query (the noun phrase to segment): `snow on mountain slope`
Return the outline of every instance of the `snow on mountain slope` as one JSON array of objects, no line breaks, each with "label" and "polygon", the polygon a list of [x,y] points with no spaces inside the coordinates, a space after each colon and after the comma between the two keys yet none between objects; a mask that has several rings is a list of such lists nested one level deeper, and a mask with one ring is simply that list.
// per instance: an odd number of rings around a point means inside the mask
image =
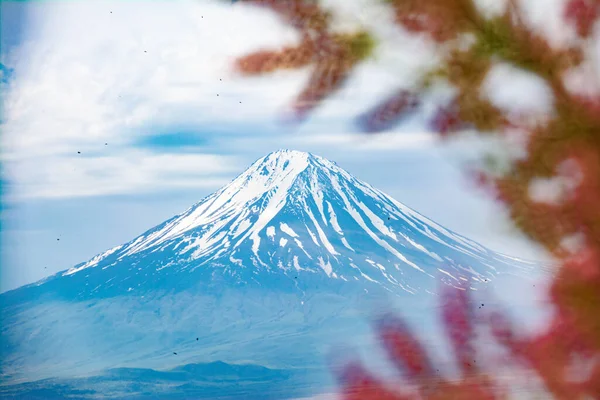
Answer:
[{"label": "snow on mountain slope", "polygon": [[423,290],[439,278],[454,285],[466,279],[476,282],[487,282],[502,268],[526,267],[527,263],[504,257],[442,227],[367,184],[355,178],[334,163],[316,155],[297,151],[281,150],[259,159],[233,181],[179,215],[148,231],[126,244],[107,251],[65,272],[64,277],[79,275],[98,279],[92,287],[81,288],[81,293],[91,294],[109,288],[118,292],[136,290],[152,284],[153,288],[164,274],[190,274],[209,267],[221,266],[225,274],[240,282],[261,281],[260,274],[280,273],[290,279],[301,279],[309,275],[341,281],[376,283],[387,290],[414,293]]}]

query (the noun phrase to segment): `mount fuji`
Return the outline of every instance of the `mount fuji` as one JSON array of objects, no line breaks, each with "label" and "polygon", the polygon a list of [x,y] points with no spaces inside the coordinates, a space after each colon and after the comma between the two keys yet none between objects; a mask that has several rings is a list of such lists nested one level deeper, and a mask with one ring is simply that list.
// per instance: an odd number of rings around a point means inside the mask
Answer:
[{"label": "mount fuji", "polygon": [[[0,388],[11,394],[21,385],[57,379],[75,379],[89,389],[92,378],[119,369],[160,372],[217,362],[229,366],[260,366],[271,371],[294,371],[314,383],[310,370],[318,371],[322,356],[337,338],[367,334],[368,327],[361,317],[370,301],[393,297],[417,313],[435,302],[435,291],[440,282],[477,290],[504,275],[526,275],[534,264],[496,253],[431,221],[322,157],[298,151],[280,150],[259,159],[233,181],[180,214],[151,229],[130,241],[101,253],[90,260],[37,282],[0,295],[0,317],[2,321]],[[143,389],[120,386],[118,393],[143,397]]]}]

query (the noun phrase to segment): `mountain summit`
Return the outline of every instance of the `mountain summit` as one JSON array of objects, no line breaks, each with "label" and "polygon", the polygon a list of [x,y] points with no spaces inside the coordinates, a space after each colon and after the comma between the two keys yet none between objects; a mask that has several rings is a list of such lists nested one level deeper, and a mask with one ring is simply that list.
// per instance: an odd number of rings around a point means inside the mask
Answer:
[{"label": "mountain summit", "polygon": [[309,278],[319,277],[348,282],[374,283],[393,291],[399,290],[414,293],[429,286],[440,276],[450,284],[459,283],[459,274],[469,274],[474,282],[492,279],[498,262],[514,261],[493,253],[474,242],[443,228],[364,182],[360,181],[332,162],[310,153],[281,149],[257,160],[244,172],[227,185],[180,214],[142,234],[128,243],[109,250],[63,273],[61,279],[71,279],[77,297],[104,296],[128,292],[175,288],[160,282],[170,281],[177,288],[187,287],[202,278],[197,277],[215,269],[229,281],[246,284],[252,281],[263,284],[278,274],[278,285],[297,285]]},{"label": "mountain summit", "polygon": [[0,295],[2,325],[2,380],[8,382],[25,378],[88,373],[121,366],[165,369],[196,362],[252,362],[280,368],[315,366],[328,339],[361,331],[358,310],[368,296],[391,295],[418,311],[441,281],[454,286],[467,281],[472,288],[488,283],[501,273],[514,273],[528,264],[496,253],[444,228],[356,178],[332,162],[309,153],[281,150],[259,159],[233,181],[183,212],[124,244],[44,280]]}]

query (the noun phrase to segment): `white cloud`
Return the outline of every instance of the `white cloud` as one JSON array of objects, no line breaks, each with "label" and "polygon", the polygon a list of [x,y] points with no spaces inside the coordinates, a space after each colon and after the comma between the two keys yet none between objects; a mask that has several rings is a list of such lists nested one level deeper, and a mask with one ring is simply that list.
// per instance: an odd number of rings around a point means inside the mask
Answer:
[{"label": "white cloud", "polygon": [[[17,76],[13,86],[8,90],[5,110],[8,130],[27,128],[32,120],[46,127],[45,133],[30,133],[12,143],[17,148],[54,143],[62,139],[87,141],[106,136],[115,137],[156,120],[168,120],[180,122],[182,118],[196,123],[235,119],[262,118],[270,116],[285,97],[295,91],[298,81],[276,78],[258,82],[231,77],[230,65],[234,57],[262,45],[274,45],[295,39],[294,33],[280,24],[272,15],[249,8],[240,9],[189,1],[140,3],[91,1],[44,3],[34,7],[40,23],[29,36],[29,40],[16,57]],[[250,97],[255,101],[242,102]]]},{"label": "white cloud", "polygon": [[[137,139],[157,126],[237,126],[242,135],[247,124],[276,120],[307,79],[310,70],[282,72],[259,78],[235,77],[230,67],[236,57],[260,48],[275,48],[298,41],[297,34],[270,13],[253,7],[184,0],[176,2],[157,1],[148,3],[91,0],[84,2],[33,3],[30,27],[22,47],[12,54],[9,61],[16,70],[15,78],[5,90],[2,146],[17,193],[24,196],[49,196],[94,195],[146,189],[154,181],[158,187],[160,169],[141,169],[140,165],[153,162],[153,155],[128,150]],[[354,116],[378,100],[379,96],[414,78],[423,64],[432,60],[420,40],[398,40],[398,29],[393,26],[390,14],[379,6],[368,8],[364,1],[344,2],[335,0],[329,3],[339,11],[354,14],[358,25],[368,25],[382,42],[375,59],[360,67],[351,84],[318,111],[317,116],[342,119]],[[129,186],[118,185],[117,164],[130,169]],[[101,170],[114,181],[108,185],[94,171]],[[78,151],[88,155],[86,160],[70,158]],[[199,167],[186,162],[170,164],[195,169]],[[110,157],[89,155],[98,152],[114,152]],[[378,20],[364,19],[364,15],[377,16]],[[174,184],[179,180],[169,179],[164,185]],[[102,147],[106,141],[111,143],[108,151]],[[182,181],[188,170],[181,169]]]},{"label": "white cloud", "polygon": [[[225,165],[232,167],[231,159],[220,156],[196,155],[158,155],[137,150],[132,144],[155,126],[187,126],[209,127],[219,123],[233,124],[273,118],[283,100],[297,91],[300,80],[283,76],[270,79],[242,80],[231,76],[230,66],[233,57],[263,45],[275,45],[295,38],[295,34],[276,20],[273,15],[256,10],[189,1],[140,3],[112,1],[38,3],[32,6],[32,20],[25,44],[8,59],[16,71],[15,78],[5,90],[2,145],[8,172],[17,197],[61,197],[125,193],[182,186],[215,184]],[[75,157],[80,150],[86,157]]]},{"label": "white cloud", "polygon": [[232,157],[218,156],[207,154],[157,154],[136,150],[129,150],[124,154],[89,157],[75,155],[69,156],[41,158],[34,162],[27,160],[9,164],[8,175],[25,176],[27,181],[17,184],[16,191],[10,194],[16,200],[26,197],[55,198],[124,194],[133,194],[178,188],[207,188],[216,189],[229,181],[231,175],[243,169]]}]

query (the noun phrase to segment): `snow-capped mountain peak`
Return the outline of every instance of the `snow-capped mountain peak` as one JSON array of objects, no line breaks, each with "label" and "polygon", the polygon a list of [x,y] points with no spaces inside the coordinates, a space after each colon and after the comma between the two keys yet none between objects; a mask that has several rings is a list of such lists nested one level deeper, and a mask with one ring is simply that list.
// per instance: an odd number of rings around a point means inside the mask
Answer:
[{"label": "snow-capped mountain peak", "polygon": [[[160,279],[161,274],[189,273],[217,266],[223,267],[224,273],[240,281],[258,280],[261,273],[279,273],[289,278],[307,274],[349,282],[368,282],[413,293],[421,289],[421,282],[441,275],[449,284],[456,284],[467,275],[476,281],[487,281],[497,272],[497,266],[516,262],[487,250],[474,242],[445,229],[369,185],[357,179],[334,163],[316,155],[292,150],[280,150],[261,158],[228,184],[182,213],[146,232],[130,242],[105,252],[86,263],[76,266],[64,274],[71,276],[100,269],[116,273],[124,268],[137,276]],[[111,286],[131,277],[125,274],[109,281]]]}]

